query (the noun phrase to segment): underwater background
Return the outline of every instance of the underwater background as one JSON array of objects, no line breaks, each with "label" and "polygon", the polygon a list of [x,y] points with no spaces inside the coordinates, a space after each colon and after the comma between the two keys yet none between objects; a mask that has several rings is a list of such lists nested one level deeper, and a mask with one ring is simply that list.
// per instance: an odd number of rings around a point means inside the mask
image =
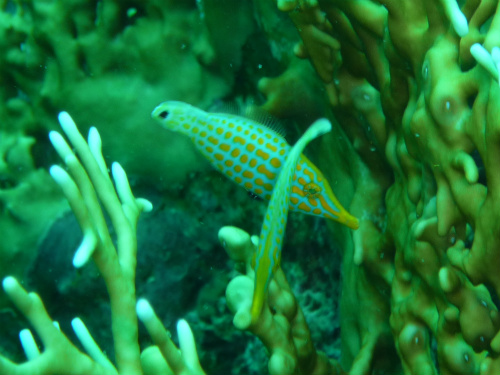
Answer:
[{"label": "underwater background", "polygon": [[[100,0],[3,0],[0,8],[0,277],[14,276],[25,290],[38,293],[49,315],[81,353],[89,352],[72,328],[71,319],[80,317],[113,367],[88,367],[82,357],[67,355],[67,374],[135,373],[160,374],[139,359],[140,352],[158,343],[149,326],[137,321],[134,308],[122,314],[113,302],[122,292],[131,307],[139,297],[147,300],[178,346],[177,321],[185,319],[193,331],[201,368],[176,367],[163,352],[170,374],[255,374],[491,374],[500,373],[500,317],[498,313],[500,286],[499,200],[500,130],[500,21],[498,1],[411,0],[277,0]],[[263,122],[293,145],[316,119],[327,118],[332,124],[331,132],[312,142],[303,153],[320,169],[342,206],[359,221],[359,230],[322,217],[289,212],[279,268],[268,272],[272,281],[259,319],[242,327],[240,312],[248,308],[254,292],[229,282],[245,275],[253,287],[255,260],[239,258],[218,230],[231,225],[255,236],[260,233],[269,203],[215,170],[186,135],[162,127],[150,114],[164,101],[180,101],[209,112],[231,112],[248,118],[253,110]],[[65,132],[92,181],[107,228],[111,242],[98,238],[97,257],[114,246],[121,257],[122,235],[90,167],[57,115],[67,111],[85,139],[94,126],[102,138],[102,155],[111,173],[113,161],[122,165],[134,196],[147,199],[153,207],[129,227],[130,242],[137,245],[133,272],[118,277],[99,260],[74,268],[73,257],[86,235],[74,204],[50,168],[60,164],[82,188],[70,160],[63,158],[49,131]],[[0,374],[58,373],[44,331],[34,323],[41,314],[31,295],[23,295],[9,278],[0,297]],[[27,357],[32,367],[15,366],[26,361],[26,345],[17,337],[24,328],[32,328],[40,353]],[[130,215],[115,177],[124,217]],[[133,338],[122,342],[117,332],[129,329]],[[314,205],[317,191],[300,193]],[[286,309],[279,297],[289,298]],[[81,202],[89,202],[83,188]]]}]

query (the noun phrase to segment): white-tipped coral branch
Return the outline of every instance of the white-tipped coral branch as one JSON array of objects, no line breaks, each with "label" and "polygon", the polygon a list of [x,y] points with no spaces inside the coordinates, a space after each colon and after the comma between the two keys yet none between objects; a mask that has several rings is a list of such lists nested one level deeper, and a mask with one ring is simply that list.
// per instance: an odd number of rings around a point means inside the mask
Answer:
[{"label": "white-tipped coral branch", "polygon": [[36,358],[40,355],[40,352],[37,346],[34,338],[30,330],[28,329],[24,329],[20,331],[19,336],[20,341],[26,356],[28,360],[32,360]]},{"label": "white-tipped coral branch", "polygon": [[115,375],[119,373],[113,367],[105,368],[92,361],[89,357],[78,350],[53,323],[46,310],[40,297],[34,293],[27,293],[14,277],[6,277],[2,284],[5,292],[16,307],[26,318],[34,329],[41,341],[44,349],[41,354],[29,329],[22,330],[20,336],[22,345],[29,362],[18,365],[0,356],[0,373],[7,375],[13,374],[18,375],[27,375],[38,374],[43,375],[58,374],[77,375],[81,374],[92,375]]},{"label": "white-tipped coral branch", "polygon": [[72,327],[78,339],[90,357],[97,363],[101,365],[106,368],[114,369],[114,367],[108,359],[101,350],[93,338],[86,326],[80,318],[76,318],[71,321]]},{"label": "white-tipped coral branch", "polygon": [[447,17],[451,23],[456,33],[461,37],[463,37],[467,35],[469,31],[468,23],[467,19],[460,9],[458,4],[456,0],[441,0]]},{"label": "white-tipped coral branch", "polygon": [[500,52],[498,51],[498,47],[494,48],[491,54],[479,43],[475,43],[470,47],[470,51],[472,55],[479,64],[487,71],[488,71],[495,80],[500,82],[500,69],[499,71],[500,63]]},{"label": "white-tipped coral branch", "polygon": [[97,245],[97,237],[89,216],[87,211],[84,206],[83,199],[77,186],[65,170],[58,166],[52,166],[50,170],[50,174],[63,191],[66,197],[70,197],[72,198],[67,200],[69,201],[72,209],[78,221],[83,232],[83,238],[81,243],[75,253],[73,260],[73,265],[77,268],[81,267],[89,260]]},{"label": "white-tipped coral branch", "polygon": [[[74,267],[81,267],[92,257],[104,279],[110,297],[112,330],[115,347],[116,368],[101,350],[80,318],[72,320],[73,329],[87,354],[82,353],[67,339],[48,315],[41,299],[34,293],[27,293],[13,277],[6,277],[3,282],[3,288],[10,299],[32,326],[43,344],[40,352],[31,330],[21,330],[20,339],[29,362],[18,365],[0,356],[0,374],[30,375],[34,374],[47,375],[53,374],[80,375],[131,375],[173,373],[199,375],[204,373],[199,363],[193,336],[188,324],[184,321],[179,322],[178,329],[181,351],[171,342],[165,329],[148,304],[150,310],[149,319],[144,303],[140,303],[137,311],[145,323],[154,340],[164,355],[162,360],[164,372],[143,368],[143,363],[149,366],[151,362],[142,360],[138,340],[138,324],[135,306],[136,228],[139,213],[152,210],[152,204],[145,199],[135,198],[131,190],[125,171],[117,162],[112,165],[113,185],[101,151],[101,140],[96,128],[91,128],[88,143],[83,139],[71,117],[63,111],[58,117],[62,128],[76,151],[76,155],[60,133],[50,132],[50,140],[66,165],[68,171],[58,166],[51,167],[50,173],[65,195],[83,232],[83,239],[73,259]],[[101,208],[101,204],[111,219],[116,235],[116,249]]]},{"label": "white-tipped coral branch", "polygon": [[148,301],[144,299],[140,299],[136,306],[137,315],[148,331],[156,347],[149,347],[140,357],[143,362],[143,366],[153,370],[153,373],[161,373],[160,369],[167,367],[171,373],[187,375],[204,375],[204,372],[200,365],[193,334],[188,323],[184,320],[180,320],[177,325],[177,329],[180,351],[172,341],[170,335],[156,315]]},{"label": "white-tipped coral branch", "polygon": [[[136,227],[138,217],[144,206],[136,203],[128,185],[128,181],[122,169],[118,174],[117,194],[109,176],[101,151],[101,140],[96,129],[91,132],[88,145],[79,132],[72,118],[65,111],[59,114],[60,125],[76,151],[80,160],[72,152],[62,137],[51,133],[51,138],[56,149],[68,168],[69,172],[83,199],[80,199],[73,186],[69,188],[71,178],[63,176],[60,170],[55,170],[56,179],[65,193],[84,233],[84,239],[74,258],[75,265],[82,266],[91,254],[105,281],[110,298],[112,317],[112,327],[117,365],[122,373],[133,373],[139,371],[140,367],[139,349],[137,339],[137,326],[134,308],[135,304]],[[116,233],[116,248],[115,248],[101,209],[101,203],[109,216]],[[134,333],[129,327],[136,327]],[[93,241],[94,236],[98,241]]]}]

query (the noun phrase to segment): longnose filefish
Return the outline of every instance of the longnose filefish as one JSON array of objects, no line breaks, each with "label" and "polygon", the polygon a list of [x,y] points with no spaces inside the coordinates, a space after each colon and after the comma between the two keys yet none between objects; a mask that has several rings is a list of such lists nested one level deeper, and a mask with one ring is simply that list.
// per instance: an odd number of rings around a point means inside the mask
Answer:
[{"label": "longnose filefish", "polygon": [[320,119],[313,123],[291,149],[280,172],[269,203],[261,231],[258,248],[255,258],[255,272],[254,291],[251,310],[251,320],[254,324],[260,315],[270,282],[280,264],[281,258],[281,250],[286,226],[292,191],[293,177],[296,172],[297,163],[301,156],[303,150],[308,143],[317,137],[330,131],[331,129],[331,123],[325,119]]},{"label": "longnose filefish", "polygon": [[[213,166],[233,181],[261,198],[269,200],[281,169],[292,148],[279,133],[260,123],[244,117],[228,114],[206,112],[186,103],[175,101],[167,101],[156,107],[151,115],[165,128],[187,135],[202,154]],[[336,221],[354,229],[359,228],[359,221],[342,207],[323,174],[305,155],[301,154],[298,160],[291,187],[290,210],[327,218]]]}]

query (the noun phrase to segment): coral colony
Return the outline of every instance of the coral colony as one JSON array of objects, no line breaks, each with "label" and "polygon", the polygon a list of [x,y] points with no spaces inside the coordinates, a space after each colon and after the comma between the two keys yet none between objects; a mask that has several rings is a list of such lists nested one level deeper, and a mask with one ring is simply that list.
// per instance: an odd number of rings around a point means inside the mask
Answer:
[{"label": "coral colony", "polygon": [[[1,322],[16,321],[21,347],[12,347],[13,328],[3,323],[0,363],[1,375],[61,374],[182,375],[267,372],[272,375],[380,374],[431,375],[500,375],[500,5],[498,1],[448,0],[287,0],[111,1],[69,0],[65,1],[18,0],[1,2],[0,41],[1,96],[0,123],[0,212],[2,297]],[[340,261],[318,265],[329,274],[342,275],[336,303],[328,306],[324,281],[297,288],[297,280],[319,280],[308,257],[287,266],[286,253],[293,254],[298,234],[315,248],[326,242],[340,250]],[[94,293],[106,287],[104,310],[86,315],[109,322],[106,335],[79,316],[67,324],[64,304],[54,294]],[[69,211],[81,229],[81,239],[68,262],[58,268],[57,244],[48,254],[41,245]],[[261,112],[285,120],[292,139],[286,139],[279,128],[241,108],[234,115],[215,108],[220,101],[253,102]],[[235,268],[218,277],[208,265],[224,248]],[[337,332],[338,354],[324,353],[319,331]],[[251,350],[241,330],[255,336],[266,349],[267,360]],[[148,184],[164,194],[179,194],[177,205],[170,207],[147,190]],[[165,221],[142,235],[139,228],[150,214]],[[233,225],[257,221],[262,232],[253,236]],[[173,279],[168,291],[152,294],[164,275]],[[285,229],[290,209],[303,231]],[[245,189],[264,200],[239,204]],[[164,250],[142,249],[143,235]],[[227,344],[223,351],[205,344],[216,337]],[[197,272],[213,279],[192,284]],[[303,295],[316,300],[315,308],[305,307]],[[192,200],[197,211],[181,216]],[[47,278],[56,286],[57,292],[47,292]],[[188,315],[196,303],[207,308]],[[102,283],[97,287],[85,278],[90,275]],[[35,269],[50,275],[37,279]],[[107,335],[112,345],[98,343]],[[165,329],[175,324],[174,337]],[[218,245],[210,245],[218,230]],[[194,188],[208,180],[205,190]],[[73,279],[61,274],[71,269]]]}]

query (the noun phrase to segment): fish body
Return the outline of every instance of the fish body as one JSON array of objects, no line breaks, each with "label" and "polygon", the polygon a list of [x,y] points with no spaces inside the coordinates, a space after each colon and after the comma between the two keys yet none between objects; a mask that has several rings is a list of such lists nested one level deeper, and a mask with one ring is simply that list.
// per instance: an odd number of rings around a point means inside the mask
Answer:
[{"label": "fish body", "polygon": [[[255,121],[236,115],[207,112],[183,102],[167,101],[156,107],[151,115],[165,128],[187,135],[202,154],[214,167],[229,178],[249,191],[267,200],[271,199],[271,195],[280,171],[292,148],[281,135],[270,128]],[[347,212],[335,196],[328,182],[319,169],[304,155],[300,153],[291,185],[290,210],[327,218],[341,223],[356,230],[359,226],[358,219]]]},{"label": "fish body", "polygon": [[297,165],[303,150],[308,143],[315,138],[331,130],[331,125],[329,121],[325,119],[320,119],[314,122],[291,149],[281,170],[273,191],[265,216],[260,236],[258,248],[254,261],[255,274],[254,291],[251,310],[251,320],[255,323],[260,315],[268,289],[271,280],[280,264],[281,258],[281,252],[290,204],[294,177]]}]

